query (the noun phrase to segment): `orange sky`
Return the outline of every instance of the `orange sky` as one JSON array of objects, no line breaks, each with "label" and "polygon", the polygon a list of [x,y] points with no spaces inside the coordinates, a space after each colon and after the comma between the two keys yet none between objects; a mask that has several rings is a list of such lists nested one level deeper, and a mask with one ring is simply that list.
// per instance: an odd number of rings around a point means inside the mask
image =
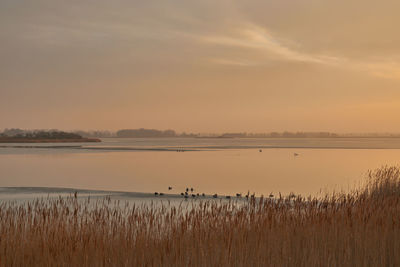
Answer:
[{"label": "orange sky", "polygon": [[67,130],[86,129],[154,128],[193,132],[246,131],[250,132],[291,131],[376,132],[400,132],[400,37],[398,26],[400,22],[400,1],[354,0],[350,1],[284,0],[161,1],[91,0],[80,1],[20,0],[2,0],[0,6],[0,128],[57,128]]}]

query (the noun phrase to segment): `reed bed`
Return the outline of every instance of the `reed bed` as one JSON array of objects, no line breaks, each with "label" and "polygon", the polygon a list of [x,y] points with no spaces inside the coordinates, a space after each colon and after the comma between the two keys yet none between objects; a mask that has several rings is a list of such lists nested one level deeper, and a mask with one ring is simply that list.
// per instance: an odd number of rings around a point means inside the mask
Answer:
[{"label": "reed bed", "polygon": [[183,201],[180,206],[164,204],[160,205],[122,205],[114,203],[109,199],[81,201],[75,197],[40,200],[24,204],[0,203],[0,266],[400,266],[400,169],[396,167],[384,167],[369,173],[367,185],[348,193],[335,193],[321,197],[290,196],[277,198],[252,198],[248,200],[214,201]]}]

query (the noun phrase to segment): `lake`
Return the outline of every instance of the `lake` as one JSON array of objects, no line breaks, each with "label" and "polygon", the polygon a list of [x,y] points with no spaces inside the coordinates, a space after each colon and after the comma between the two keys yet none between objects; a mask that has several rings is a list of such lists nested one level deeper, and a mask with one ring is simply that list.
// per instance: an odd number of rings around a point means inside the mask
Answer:
[{"label": "lake", "polygon": [[[63,144],[0,144],[0,187],[54,187],[112,191],[145,192],[149,193],[160,192],[179,194],[187,188],[193,187],[195,193],[231,195],[238,193],[246,194],[247,192],[266,195],[293,192],[304,195],[343,190],[347,190],[361,183],[369,169],[374,169],[384,165],[400,165],[400,138],[384,138],[286,139],[265,139],[175,138],[104,138],[101,143]],[[173,189],[167,190],[170,185]]]}]

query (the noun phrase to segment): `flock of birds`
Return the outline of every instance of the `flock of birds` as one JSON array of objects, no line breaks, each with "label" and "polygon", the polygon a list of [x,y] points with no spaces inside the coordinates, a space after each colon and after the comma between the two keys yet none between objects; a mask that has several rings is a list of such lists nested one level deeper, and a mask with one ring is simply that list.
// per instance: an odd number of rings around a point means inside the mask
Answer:
[{"label": "flock of birds", "polygon": [[[205,193],[199,194],[201,193],[194,193],[194,188],[189,188],[187,187],[185,191],[180,193],[180,195],[186,199],[192,197],[192,198],[201,197],[206,197],[206,195]],[[248,199],[249,198],[255,198],[255,193],[254,193],[250,195],[250,192],[248,192],[244,197]],[[157,196],[162,196],[165,194],[161,192],[155,192],[154,195]],[[236,193],[236,197],[239,198],[243,197],[242,196],[242,194],[240,193]],[[214,198],[218,198],[218,194],[213,194],[212,197]],[[182,152],[186,151],[182,148],[183,149],[178,149],[177,152]],[[227,199],[231,199],[231,197],[230,195],[226,195],[225,198]],[[271,193],[268,197],[272,198],[275,196]],[[169,192],[170,191],[173,189],[170,185],[168,188]],[[300,155],[297,153],[292,154],[296,157]],[[259,152],[262,152],[262,149],[259,149]]]},{"label": "flock of birds", "polygon": [[[186,190],[185,191],[180,193],[181,196],[186,199],[191,198],[201,197],[205,197],[208,196],[204,193],[194,193],[194,188],[190,187],[192,188],[186,188]],[[247,199],[256,197],[255,193],[251,194],[250,194],[249,190],[248,193],[243,196]],[[157,196],[162,196],[165,194],[161,192],[155,192],[154,195]],[[236,198],[242,198],[242,193],[236,193]],[[225,197],[226,199],[230,199],[233,197],[229,195],[226,195]],[[218,198],[218,194],[212,194],[214,195],[209,195],[212,196],[214,198]],[[268,197],[272,198],[275,196],[271,193]],[[170,186],[168,188],[169,192],[170,191],[174,188]]]}]

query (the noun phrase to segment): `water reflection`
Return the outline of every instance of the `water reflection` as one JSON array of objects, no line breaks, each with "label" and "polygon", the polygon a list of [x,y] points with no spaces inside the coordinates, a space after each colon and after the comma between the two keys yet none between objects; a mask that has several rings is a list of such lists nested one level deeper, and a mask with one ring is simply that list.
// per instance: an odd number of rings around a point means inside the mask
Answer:
[{"label": "water reflection", "polygon": [[[1,175],[0,186],[30,186],[61,187],[140,192],[160,192],[180,194],[187,187],[193,187],[196,193],[234,195],[238,193],[246,194],[248,192],[267,195],[271,192],[281,192],[287,195],[291,191],[302,194],[317,194],[320,189],[331,190],[345,189],[359,182],[368,169],[373,169],[385,164],[392,165],[398,165],[400,157],[400,150],[396,149],[294,149],[264,149],[261,154],[258,149],[226,149],[214,151],[198,151],[181,153],[160,151],[79,153],[46,152],[36,153],[12,153],[0,155],[0,163]],[[169,186],[173,187],[172,191],[168,191]],[[293,155],[298,152],[298,156]]]}]

